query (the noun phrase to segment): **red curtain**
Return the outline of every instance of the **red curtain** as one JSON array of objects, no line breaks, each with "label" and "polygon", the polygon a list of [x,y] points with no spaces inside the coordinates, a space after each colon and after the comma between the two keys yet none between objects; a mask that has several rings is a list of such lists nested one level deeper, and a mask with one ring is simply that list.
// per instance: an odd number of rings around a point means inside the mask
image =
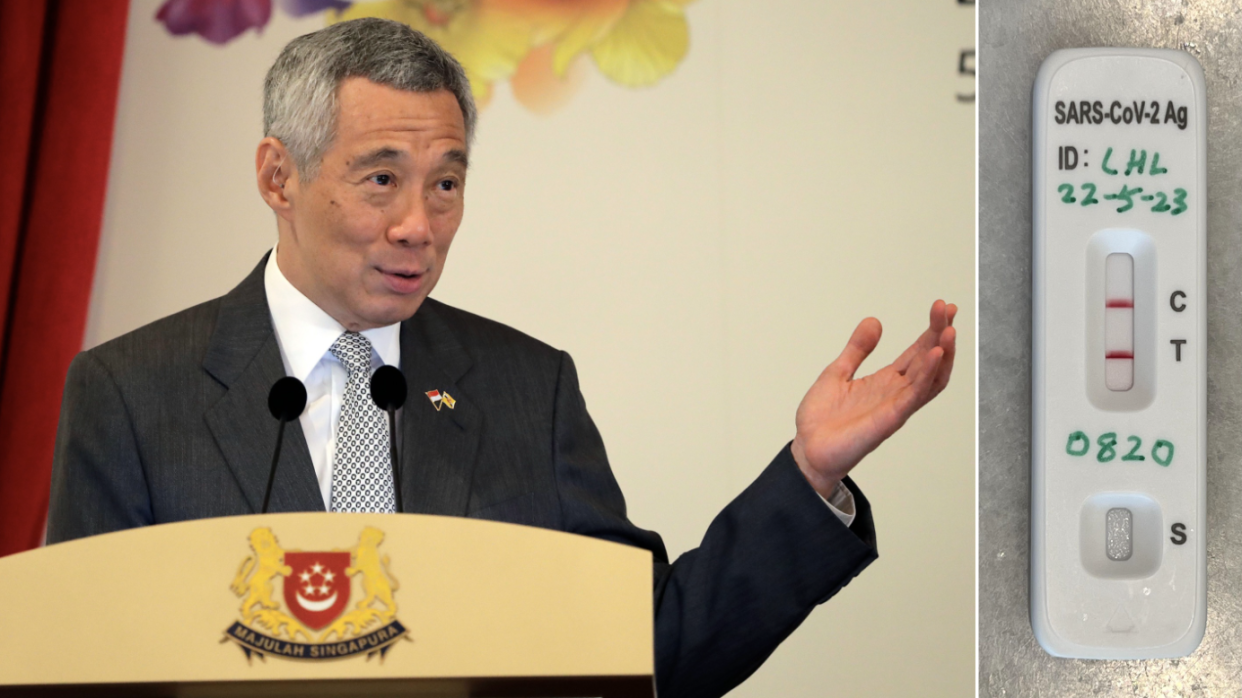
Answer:
[{"label": "red curtain", "polygon": [[43,537],[55,434],[67,366],[82,345],[103,212],[129,1],[125,0],[7,0],[0,3],[0,326],[0,531],[0,556],[37,547]]}]

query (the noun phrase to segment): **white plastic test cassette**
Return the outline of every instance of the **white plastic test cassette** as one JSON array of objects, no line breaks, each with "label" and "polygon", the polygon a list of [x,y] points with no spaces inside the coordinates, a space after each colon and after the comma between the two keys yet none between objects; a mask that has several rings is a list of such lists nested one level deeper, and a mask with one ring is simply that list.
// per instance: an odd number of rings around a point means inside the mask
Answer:
[{"label": "white plastic test cassette", "polygon": [[1186,656],[1195,650],[1204,635],[1206,618],[1206,292],[1206,126],[1204,80],[1201,66],[1187,53],[1169,50],[1096,48],[1057,51],[1042,64],[1033,93],[1033,281],[1031,623],[1039,643],[1052,655],[1081,658],[1128,659]]}]

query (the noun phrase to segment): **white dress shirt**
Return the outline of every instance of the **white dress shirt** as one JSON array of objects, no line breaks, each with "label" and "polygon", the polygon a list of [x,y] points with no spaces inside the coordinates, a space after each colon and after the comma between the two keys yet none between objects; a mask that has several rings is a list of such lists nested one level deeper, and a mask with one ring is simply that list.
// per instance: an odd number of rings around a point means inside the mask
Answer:
[{"label": "white dress shirt", "polygon": [[[334,459],[337,429],[348,375],[346,367],[328,350],[346,329],[289,283],[277,265],[274,248],[265,267],[265,287],[274,328],[286,374],[302,380],[307,392],[307,405],[299,419],[310,453],[326,509],[331,509],[332,464]],[[400,323],[361,332],[372,344],[372,370],[386,364],[400,368]],[[849,489],[841,482],[830,498],[824,500],[835,515],[848,527],[855,518],[854,499]]]},{"label": "white dress shirt", "polygon": [[[288,282],[276,263],[276,253],[274,249],[265,267],[265,287],[274,328],[286,374],[302,380],[307,392],[307,405],[299,419],[309,450],[326,508],[331,509],[332,464],[335,452],[337,431],[348,373],[347,368],[328,350],[346,329]],[[386,363],[400,368],[400,323],[361,332],[372,344],[372,371]]]}]

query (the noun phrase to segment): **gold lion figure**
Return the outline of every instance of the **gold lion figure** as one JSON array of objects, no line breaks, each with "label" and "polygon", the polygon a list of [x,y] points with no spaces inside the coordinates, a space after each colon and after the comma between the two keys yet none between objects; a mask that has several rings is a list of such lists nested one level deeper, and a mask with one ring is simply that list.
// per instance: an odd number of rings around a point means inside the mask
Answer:
[{"label": "gold lion figure", "polygon": [[[399,588],[399,584],[389,569],[389,556],[379,554],[378,547],[385,537],[381,530],[368,526],[361,533],[358,545],[352,553],[353,566],[346,568],[346,575],[353,576],[361,573],[364,598],[356,604],[355,609],[337,619],[320,637],[320,642],[325,641],[334,632],[339,639],[345,639],[352,628],[352,634],[360,634],[368,626],[377,621],[386,623],[394,618],[397,611],[392,592]],[[378,600],[383,606],[382,610],[373,607]]]},{"label": "gold lion figure", "polygon": [[290,639],[294,639],[294,633],[300,633],[309,640],[312,634],[296,620],[279,611],[279,605],[272,599],[274,578],[292,574],[292,568],[284,564],[284,553],[270,528],[257,528],[250,534],[249,539],[254,554],[244,559],[230,588],[239,597],[245,596],[240,610],[244,623],[264,626],[278,637],[283,628]]}]

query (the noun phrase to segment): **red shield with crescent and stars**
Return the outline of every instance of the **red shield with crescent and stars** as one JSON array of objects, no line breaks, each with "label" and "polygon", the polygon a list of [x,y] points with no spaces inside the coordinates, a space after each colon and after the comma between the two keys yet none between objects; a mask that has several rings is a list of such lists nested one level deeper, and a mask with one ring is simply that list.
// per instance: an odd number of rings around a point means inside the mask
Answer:
[{"label": "red shield with crescent and stars", "polygon": [[346,573],[351,557],[349,552],[285,552],[285,562],[293,571],[284,579],[284,597],[286,606],[292,615],[313,630],[319,630],[327,626],[343,612],[350,598],[350,581]]}]

